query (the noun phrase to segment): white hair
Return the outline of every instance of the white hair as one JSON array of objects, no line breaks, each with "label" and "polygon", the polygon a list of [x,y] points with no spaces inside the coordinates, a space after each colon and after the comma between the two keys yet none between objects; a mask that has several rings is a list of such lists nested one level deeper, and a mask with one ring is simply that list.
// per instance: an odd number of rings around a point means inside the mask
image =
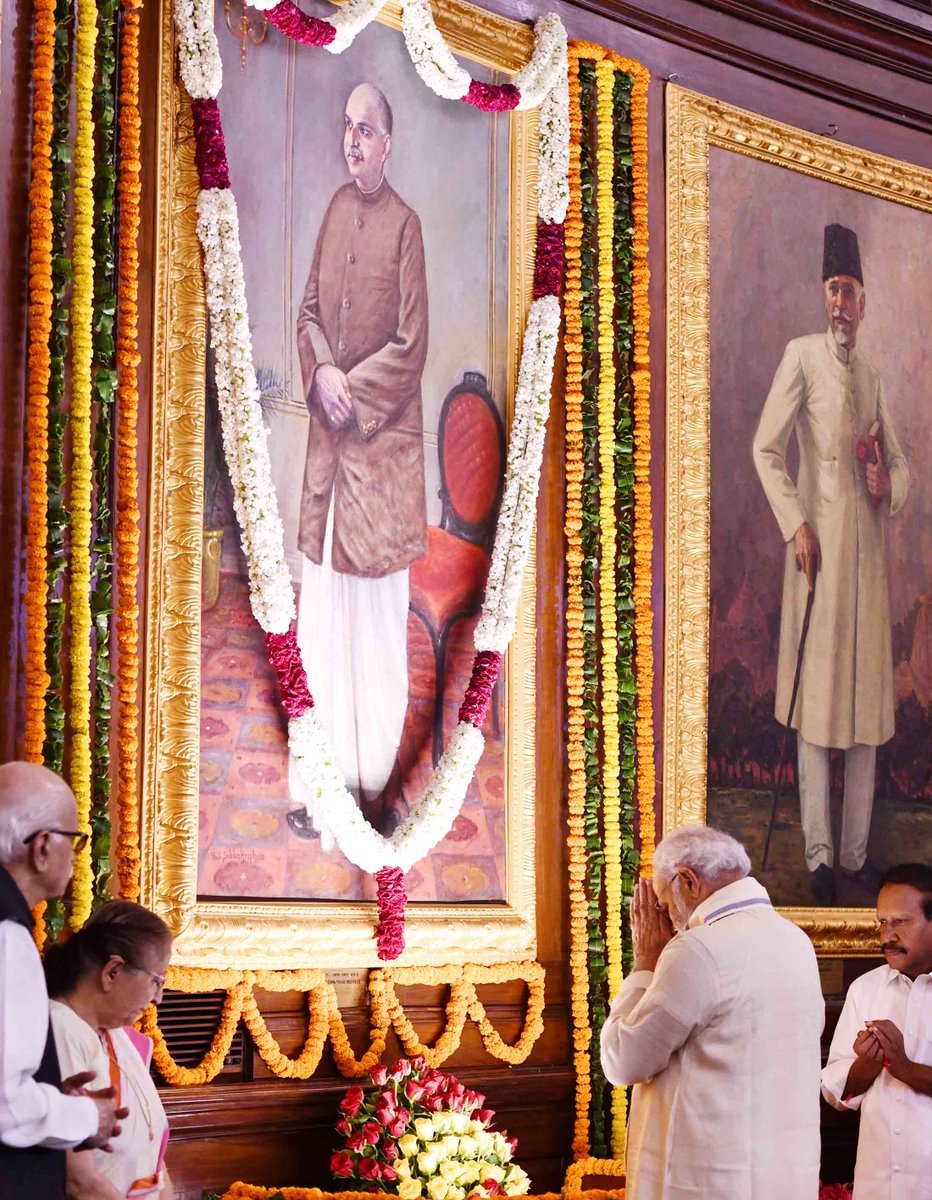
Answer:
[{"label": "white hair", "polygon": [[54,827],[61,822],[63,806],[70,793],[66,783],[45,768],[23,763],[7,763],[0,766],[0,864],[6,865],[24,860],[29,852],[24,840],[35,832]]},{"label": "white hair", "polygon": [[751,862],[745,849],[737,840],[720,830],[703,825],[683,825],[669,832],[657,846],[653,858],[654,873],[665,883],[671,880],[678,867],[688,867],[704,881],[711,881],[726,873],[738,873],[742,878],[751,871]]}]

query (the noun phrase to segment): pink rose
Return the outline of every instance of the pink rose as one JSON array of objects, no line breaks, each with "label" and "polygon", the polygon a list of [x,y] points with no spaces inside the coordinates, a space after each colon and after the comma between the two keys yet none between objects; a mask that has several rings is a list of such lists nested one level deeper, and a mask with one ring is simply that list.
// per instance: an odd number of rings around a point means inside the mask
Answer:
[{"label": "pink rose", "polygon": [[385,1065],[380,1063],[375,1066],[371,1073],[371,1078],[374,1085],[378,1087],[384,1087],[388,1079],[389,1074],[388,1069]]},{"label": "pink rose", "polygon": [[382,1147],[382,1152],[386,1158],[390,1161],[398,1157],[398,1149],[396,1143],[390,1139],[386,1139]]},{"label": "pink rose", "polygon": [[387,1088],[379,1093],[375,1098],[376,1105],[386,1105],[394,1107],[396,1102],[395,1094],[393,1089]]},{"label": "pink rose", "polygon": [[452,1095],[458,1098],[464,1097],[466,1093],[466,1089],[464,1085],[457,1081],[451,1090]]},{"label": "pink rose", "polygon": [[508,1137],[506,1136],[504,1140],[510,1147],[512,1155],[516,1153],[518,1144],[518,1139],[515,1137]]},{"label": "pink rose", "polygon": [[424,1101],[424,1107],[431,1112],[440,1112],[444,1106],[443,1098],[437,1096],[426,1097]]},{"label": "pink rose", "polygon": [[387,1129],[389,1134],[393,1137],[401,1137],[405,1132],[407,1122],[400,1119],[397,1119],[388,1124]]},{"label": "pink rose", "polygon": [[416,1102],[422,1099],[425,1094],[425,1090],[423,1086],[413,1079],[409,1079],[404,1087],[404,1094],[409,1101]]},{"label": "pink rose", "polygon": [[417,1073],[421,1073],[425,1070],[427,1065],[425,1058],[419,1054],[418,1055],[412,1056],[410,1060],[412,1070]]},{"label": "pink rose", "polygon": [[364,1095],[363,1090],[360,1086],[354,1086],[349,1088],[344,1099],[340,1104],[341,1111],[349,1117],[355,1116],[363,1100]]},{"label": "pink rose", "polygon": [[471,1092],[471,1098],[480,1109],[484,1105],[486,1100],[486,1096],[479,1092]]},{"label": "pink rose", "polygon": [[397,1172],[393,1167],[387,1164],[383,1164],[381,1168],[381,1176],[383,1180],[391,1182],[397,1179]]},{"label": "pink rose", "polygon": [[347,1141],[347,1148],[356,1152],[361,1152],[369,1144],[365,1134],[361,1131],[357,1131],[350,1136]]},{"label": "pink rose", "polygon": [[493,1110],[487,1108],[485,1109],[481,1109],[474,1113],[474,1119],[487,1126],[491,1122],[495,1115]]},{"label": "pink rose", "polygon": [[353,1167],[353,1163],[349,1154],[345,1151],[340,1151],[332,1156],[330,1162],[330,1168],[333,1175],[340,1178],[346,1178],[352,1175]]},{"label": "pink rose", "polygon": [[361,1159],[358,1164],[358,1171],[361,1178],[369,1180],[377,1179],[380,1173],[379,1169],[379,1165],[375,1159],[370,1157],[366,1157]]},{"label": "pink rose", "polygon": [[389,1106],[380,1104],[376,1109],[375,1115],[378,1122],[383,1126],[387,1126],[395,1119],[396,1115],[395,1110]]},{"label": "pink rose", "polygon": [[398,1060],[391,1074],[391,1078],[398,1081],[402,1080],[411,1074],[411,1065],[407,1059],[403,1058]]}]

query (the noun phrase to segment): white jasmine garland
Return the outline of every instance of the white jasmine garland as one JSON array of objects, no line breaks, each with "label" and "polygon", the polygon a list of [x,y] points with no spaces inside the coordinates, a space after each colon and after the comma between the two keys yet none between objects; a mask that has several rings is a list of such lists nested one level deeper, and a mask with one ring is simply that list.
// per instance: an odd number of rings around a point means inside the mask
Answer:
[{"label": "white jasmine garland", "polygon": [[437,94],[444,98],[456,100],[460,99],[468,92],[471,82],[471,76],[457,61],[436,25],[429,0],[403,0],[402,26],[407,48],[413,64],[422,81]]},{"label": "white jasmine garland", "polygon": [[534,301],[529,312],[521,361],[504,491],[482,613],[474,634],[475,649],[504,652],[514,631],[524,569],[527,559],[535,517],[541,465],[549,409],[553,364],[560,325],[560,306],[557,297],[545,296]]},{"label": "white jasmine garland", "polygon": [[235,200],[230,190],[202,190],[198,200],[198,230],[204,252],[204,266],[218,399],[224,433],[224,443],[241,529],[248,531],[243,543],[249,567],[251,607],[260,625],[266,632],[285,633],[295,615],[294,595],[284,556],[283,534],[267,445],[268,431],[262,416],[259,390],[254,369]]},{"label": "white jasmine garland", "polygon": [[[198,231],[204,254],[204,271],[225,456],[233,485],[235,509],[249,570],[251,605],[258,622],[265,632],[286,633],[295,615],[294,596],[284,556],[283,535],[253,360],[236,206],[231,190],[202,190],[198,202]],[[391,838],[385,838],[366,821],[342,778],[330,740],[312,708],[289,722],[289,747],[311,796],[307,809],[325,841],[331,834],[348,860],[371,874],[390,866],[408,870],[450,832],[485,746],[482,731],[466,721],[458,724],[424,794]],[[534,521],[560,314],[556,296],[535,299],[528,314],[509,448],[505,487],[482,614],[475,633],[476,650],[505,651],[513,632]],[[558,17],[550,16],[538,20],[536,53],[516,79],[525,108],[546,91],[541,110],[538,214],[546,222],[562,222],[566,213],[569,137],[566,35]],[[212,98],[219,92],[222,77],[211,0],[174,0],[181,78],[193,98]],[[427,0],[405,0],[403,16],[407,46],[421,77],[441,95],[458,100],[467,92],[471,78],[458,64],[437,29]],[[350,0],[330,19],[339,31],[330,51],[339,54],[379,11],[385,0]],[[510,1181],[515,1194],[528,1188],[520,1177]],[[254,7],[269,8],[275,0],[258,0]]]},{"label": "white jasmine garland", "polygon": [[192,99],[209,99],[218,96],[222,83],[222,63],[213,25],[214,13],[213,0],[174,0],[174,19],[178,35],[179,48],[178,55],[180,73],[185,87]]}]

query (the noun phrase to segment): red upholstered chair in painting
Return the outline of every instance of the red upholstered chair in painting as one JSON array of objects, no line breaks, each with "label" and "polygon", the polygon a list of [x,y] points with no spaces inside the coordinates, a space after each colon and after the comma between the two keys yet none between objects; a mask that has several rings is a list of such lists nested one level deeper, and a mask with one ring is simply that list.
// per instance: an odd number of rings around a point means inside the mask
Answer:
[{"label": "red upholstered chair in painting", "polygon": [[444,706],[448,645],[451,631],[459,620],[478,614],[481,605],[504,480],[505,444],[503,424],[480,373],[466,372],[462,383],[451,390],[445,401],[440,415],[438,445],[442,510],[440,526],[428,526],[428,552],[412,565],[410,573],[410,611],[421,621],[430,639],[435,659],[435,697],[432,736],[432,759],[435,766],[443,750]]}]

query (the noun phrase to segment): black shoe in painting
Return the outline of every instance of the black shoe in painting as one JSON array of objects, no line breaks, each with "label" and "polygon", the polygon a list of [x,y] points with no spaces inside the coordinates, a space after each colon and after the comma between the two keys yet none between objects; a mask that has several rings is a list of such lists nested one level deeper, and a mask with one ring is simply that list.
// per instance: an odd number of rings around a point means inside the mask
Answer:
[{"label": "black shoe in painting", "polygon": [[296,809],[286,814],[286,820],[290,830],[296,836],[305,840],[319,840],[319,834],[312,826],[305,809]]},{"label": "black shoe in painting", "polygon": [[832,869],[823,863],[818,866],[815,871],[811,873],[810,884],[813,897],[819,906],[833,906],[836,902],[836,887]]},{"label": "black shoe in painting", "polygon": [[843,877],[852,881],[869,893],[873,898],[879,892],[882,875],[881,871],[872,863],[868,859],[857,871],[850,871],[842,867],[841,872]]}]

